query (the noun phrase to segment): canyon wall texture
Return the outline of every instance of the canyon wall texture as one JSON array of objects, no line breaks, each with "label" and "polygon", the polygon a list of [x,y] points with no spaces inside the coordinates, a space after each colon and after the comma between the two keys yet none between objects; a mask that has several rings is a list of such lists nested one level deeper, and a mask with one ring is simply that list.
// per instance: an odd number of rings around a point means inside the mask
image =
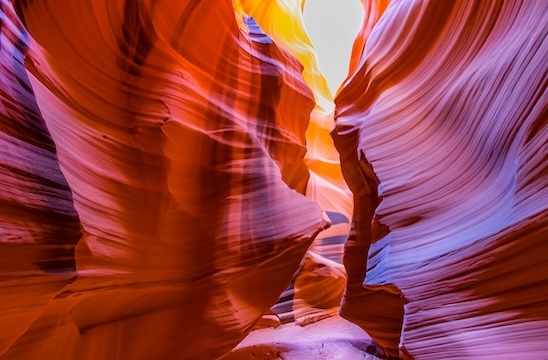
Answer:
[{"label": "canyon wall texture", "polygon": [[[414,357],[422,359],[474,358],[544,358],[548,350],[548,247],[546,213],[547,195],[547,109],[548,3],[543,1],[475,1],[459,2],[429,1],[392,2],[372,31],[360,56],[358,69],[348,80],[336,99],[336,126],[334,140],[341,154],[341,165],[354,196],[354,226],[356,237],[347,243],[348,292],[342,308],[343,315],[360,324],[375,338],[395,353],[399,342]],[[384,311],[364,304],[378,299]],[[365,253],[370,244],[366,280]]]},{"label": "canyon wall texture", "polygon": [[[548,3],[542,0],[458,1],[410,0],[393,2],[362,0],[366,17],[351,55],[349,76],[336,95],[329,92],[302,23],[303,0],[116,1],[98,0],[0,0],[0,359],[218,359],[230,351],[255,328],[295,321],[302,326],[338,314],[359,325],[375,340],[375,356],[426,359],[544,359],[548,353],[547,95],[548,75]],[[335,111],[326,113],[321,106],[335,99]]]},{"label": "canyon wall texture", "polygon": [[[64,179],[58,171],[60,166],[72,193],[73,201],[56,209],[57,213],[74,204],[83,230],[73,255],[77,274],[34,313],[25,328],[2,343],[2,359],[48,358],[52,359],[143,358],[170,358],[199,359],[219,357],[239,342],[286,287],[315,235],[330,223],[318,205],[304,196],[308,175],[305,163],[305,133],[314,101],[303,80],[299,63],[269,41],[252,41],[252,36],[238,27],[231,2],[141,2],[15,2],[17,13],[32,37],[26,55],[26,66],[38,108],[55,143],[58,165],[51,144],[26,162],[31,172],[50,166],[51,182],[63,190]],[[44,291],[32,283],[13,296],[12,305],[24,315],[29,311],[16,295],[24,299]],[[3,47],[15,47],[17,39],[9,33],[18,23],[3,27]],[[24,112],[34,102],[28,85],[29,100],[13,104],[14,111]],[[22,71],[14,49],[12,58],[9,52],[2,58],[17,71]],[[9,186],[29,196],[49,189],[28,189],[18,183]],[[50,140],[40,117],[34,116],[39,135]],[[8,2],[2,2],[3,13],[11,19],[17,19]],[[8,238],[4,242],[13,247],[23,240]],[[16,73],[6,78],[17,88]],[[22,204],[27,200],[17,196],[11,203]],[[6,276],[18,275],[8,268]],[[68,238],[62,231],[55,238]],[[29,221],[28,231],[37,231]],[[39,242],[37,235],[27,242]],[[48,253],[39,260],[49,261]],[[49,269],[57,280],[56,269]]]}]

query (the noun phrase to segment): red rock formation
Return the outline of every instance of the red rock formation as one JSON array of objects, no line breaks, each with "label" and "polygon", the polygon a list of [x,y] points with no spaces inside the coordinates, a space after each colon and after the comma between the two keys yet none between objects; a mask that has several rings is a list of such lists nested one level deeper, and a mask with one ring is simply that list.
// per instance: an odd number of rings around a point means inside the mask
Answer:
[{"label": "red rock formation", "polygon": [[[340,334],[346,327],[336,318],[296,330],[287,326],[254,334],[226,358],[249,356],[248,345],[265,356],[329,356],[370,356],[427,359],[543,359],[548,352],[548,264],[546,199],[548,3],[539,0],[461,1],[364,1],[365,19],[352,53],[350,75],[337,95],[335,113],[326,113],[314,105],[331,99],[301,22],[302,1],[247,0],[185,1],[0,0],[0,327],[0,359],[216,359],[233,349],[255,326],[273,326],[292,321],[304,326],[340,312],[370,334],[353,331],[350,339]],[[315,351],[325,337],[333,339],[323,351]]]},{"label": "red rock formation", "polygon": [[[308,175],[304,160],[304,135],[314,101],[300,74],[302,68],[296,60],[270,42],[253,41],[247,31],[238,27],[230,1],[210,2],[103,2],[36,1],[15,3],[33,40],[26,64],[38,104],[56,146],[60,165],[70,186],[84,233],[75,250],[78,279],[58,292],[41,313],[35,314],[30,326],[8,344],[3,344],[2,359],[53,358],[57,359],[138,358],[176,358],[193,359],[216,358],[238,343],[283,291],[315,235],[328,224],[317,205],[295,191],[304,192]],[[13,303],[24,310],[17,297]]]},{"label": "red rock formation", "polygon": [[38,109],[23,63],[30,40],[26,37],[24,28],[8,3],[1,1],[0,6],[0,330],[0,355],[26,330],[40,314],[51,299],[69,283],[74,276],[75,267],[74,248],[81,235],[79,221],[73,206],[71,195],[66,181],[60,171],[53,143]]},{"label": "red rock formation", "polygon": [[[345,264],[349,274],[349,283],[342,314],[363,326],[370,335],[397,355],[398,343],[408,351],[407,355],[420,359],[515,358],[542,359],[548,351],[547,320],[548,251],[546,239],[546,120],[547,48],[546,35],[548,3],[539,1],[508,1],[486,2],[401,1],[392,3],[372,31],[359,62],[360,66],[336,99],[337,109],[334,139],[341,154],[341,164],[355,200],[354,220],[363,213],[367,224],[373,218],[372,207],[379,201],[375,214],[376,231],[371,231],[368,224],[356,225],[356,249],[348,242]],[[367,275],[361,288],[365,270],[364,250],[370,245]]]}]

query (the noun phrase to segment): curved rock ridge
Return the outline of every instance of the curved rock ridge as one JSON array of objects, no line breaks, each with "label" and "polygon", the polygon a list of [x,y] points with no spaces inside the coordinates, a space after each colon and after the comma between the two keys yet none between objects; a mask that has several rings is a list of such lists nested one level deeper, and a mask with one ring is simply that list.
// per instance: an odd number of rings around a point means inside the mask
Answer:
[{"label": "curved rock ridge", "polygon": [[[73,206],[69,188],[59,168],[55,148],[39,110],[24,67],[24,56],[28,48],[29,40],[21,23],[9,3],[0,2],[1,19],[0,26],[0,138],[0,185],[3,190],[0,194],[0,241],[3,245],[2,259],[0,266],[3,275],[15,276],[35,274],[34,270],[49,271],[74,271],[73,249],[80,236],[79,221]],[[12,256],[25,252],[27,256]]]},{"label": "curved rock ridge", "polygon": [[55,148],[36,103],[23,63],[30,42],[22,25],[9,2],[0,1],[0,300],[0,355],[4,352],[32,323],[56,294],[68,284],[74,276],[75,269],[74,248],[81,236],[79,220],[73,205],[70,191],[58,165]]},{"label": "curved rock ridge", "polygon": [[[350,73],[336,95],[334,113],[321,110],[332,99],[301,18],[305,0],[79,0],[0,0],[0,327],[0,359],[212,359],[257,356],[302,358],[311,356],[422,359],[545,359],[548,352],[547,162],[548,2],[540,0],[459,1],[411,0],[361,0],[366,14],[350,60]],[[336,316],[337,312],[360,326],[369,336]],[[234,347],[255,328],[274,327],[278,329],[261,329]]]},{"label": "curved rock ridge", "polygon": [[10,342],[0,355],[2,359],[52,358],[59,359],[91,359],[116,357],[129,359],[148,358],[213,359],[226,353],[241,340],[286,287],[315,236],[330,224],[319,205],[303,196],[309,179],[305,161],[305,133],[315,101],[301,74],[303,67],[288,53],[268,41],[256,41],[247,21],[237,21],[231,1],[154,1],[49,1],[15,2],[15,7],[31,37],[26,63],[35,98],[55,145],[61,169],[70,187],[83,232],[74,255],[78,278],[57,292],[43,310],[34,316],[25,330]]},{"label": "curved rock ridge", "polygon": [[264,32],[269,37],[279,45],[293,55],[303,66],[302,74],[304,79],[309,86],[313,93],[317,106],[326,109],[333,101],[333,97],[330,91],[326,80],[320,71],[315,51],[310,39],[306,31],[303,19],[303,13],[305,0],[264,0],[260,1],[252,0],[233,0],[236,13],[241,17],[247,15],[253,17]]},{"label": "curved rock ridge", "polygon": [[[329,133],[333,126],[333,115],[316,107],[311,113],[306,134],[306,150],[305,161],[309,174],[305,177],[300,174],[302,179],[308,179],[305,194],[324,209],[331,222],[332,226],[318,235],[295,273],[289,286],[280,296],[277,302],[256,326],[260,328],[266,326],[277,326],[283,323],[295,321],[303,326],[337,314],[339,304],[343,294],[346,276],[342,265],[343,245],[349,230],[349,219],[352,213],[351,193],[347,188],[339,166],[338,156]],[[254,18],[244,15],[241,27],[250,34],[251,39],[255,42],[269,44],[275,42],[265,34]],[[260,46],[259,51],[266,48]]]},{"label": "curved rock ridge", "polygon": [[548,298],[546,290],[548,284],[547,199],[546,157],[548,132],[546,125],[547,113],[548,3],[543,1],[483,1],[453,2],[419,0],[392,2],[371,32],[361,56],[354,59],[357,69],[335,100],[336,106],[334,139],[341,156],[341,166],[354,196],[353,232],[346,246],[345,263],[349,279],[342,315],[359,324],[374,338],[396,355],[421,359],[545,358],[548,351]]},{"label": "curved rock ridge", "polygon": [[[78,218],[73,206],[70,190],[59,168],[55,147],[37,105],[24,65],[24,57],[30,41],[21,23],[9,3],[1,2],[0,43],[0,76],[0,133],[2,145],[0,155],[0,175],[2,191],[0,195],[0,222],[1,226],[0,241],[4,245],[3,260],[0,265],[3,274],[14,276],[36,274],[26,261],[36,261],[34,269],[44,272],[74,271],[73,248],[81,235]],[[20,254],[25,251],[28,256],[25,260],[7,255]],[[14,253],[7,249],[13,246]]]}]

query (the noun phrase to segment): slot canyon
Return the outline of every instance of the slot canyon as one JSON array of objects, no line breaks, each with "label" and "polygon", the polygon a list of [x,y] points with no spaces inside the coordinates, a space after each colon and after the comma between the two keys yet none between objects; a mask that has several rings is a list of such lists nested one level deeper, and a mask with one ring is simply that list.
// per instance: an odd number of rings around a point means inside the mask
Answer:
[{"label": "slot canyon", "polygon": [[446,359],[547,360],[548,351],[548,0],[0,0],[0,360],[271,360]]}]

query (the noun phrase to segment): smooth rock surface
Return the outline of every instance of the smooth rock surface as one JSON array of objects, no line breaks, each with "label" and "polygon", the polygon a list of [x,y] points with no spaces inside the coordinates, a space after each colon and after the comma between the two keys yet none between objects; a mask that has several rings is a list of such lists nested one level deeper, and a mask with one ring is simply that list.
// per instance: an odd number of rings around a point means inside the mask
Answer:
[{"label": "smooth rock surface", "polygon": [[334,95],[327,86],[302,20],[304,0],[78,0],[0,0],[0,360],[53,359],[223,359],[361,359],[376,358],[433,359],[545,359],[548,352],[548,187],[547,166],[548,2],[542,0],[452,1],[423,0],[363,1],[364,21],[351,53],[348,77]]},{"label": "smooth rock surface", "polygon": [[[543,1],[450,2],[417,0],[392,2],[372,30],[358,60],[358,67],[336,99],[334,140],[341,154],[341,166],[354,196],[355,247],[348,241],[345,260],[350,282],[341,314],[361,325],[375,339],[393,353],[420,359],[511,358],[543,359],[548,352],[548,298],[547,185],[546,168],[547,138],[547,113],[548,3]],[[382,303],[373,312],[368,305],[380,292],[384,292]],[[364,251],[368,247],[367,276]]]}]

